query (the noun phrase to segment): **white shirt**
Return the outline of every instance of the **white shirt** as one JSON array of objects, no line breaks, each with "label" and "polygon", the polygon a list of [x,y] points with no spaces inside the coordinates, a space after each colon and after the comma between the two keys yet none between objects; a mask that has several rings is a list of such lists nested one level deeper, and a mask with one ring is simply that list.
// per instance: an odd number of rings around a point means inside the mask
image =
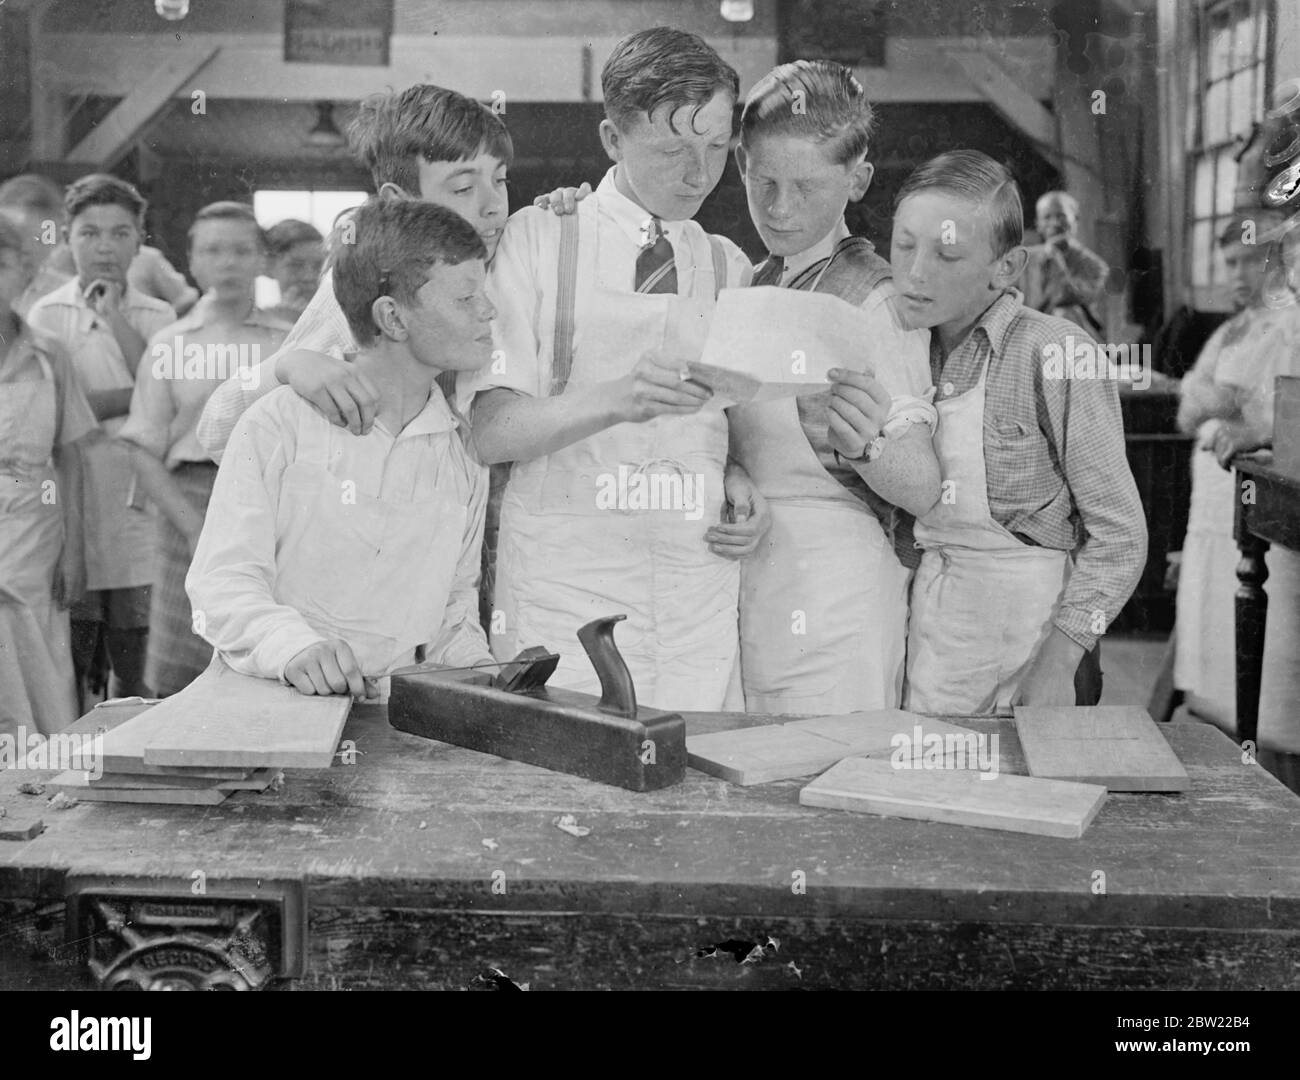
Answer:
[{"label": "white shirt", "polygon": [[[218,475],[201,537],[185,584],[195,611],[204,614],[204,635],[235,670],[260,677],[282,678],[285,666],[302,649],[330,637],[342,637],[357,652],[371,643],[351,640],[345,628],[314,623],[279,599],[276,569],[292,562],[298,571],[309,570],[326,597],[339,575],[358,572],[331,554],[327,536],[315,534],[312,553],[295,550],[276,533],[281,483],[287,465],[295,460],[300,434],[310,424],[329,438],[330,471],[353,482],[358,494],[391,502],[418,502],[443,496],[467,506],[467,525],[458,551],[428,550],[428,559],[456,559],[455,579],[445,611],[430,611],[426,659],[457,667],[491,660],[478,615],[478,579],[488,484],[487,469],[470,458],[458,429],[461,423],[436,387],[423,410],[395,437],[378,425],[364,437],[329,424],[290,388],[282,386],[253,405],[237,423]],[[404,606],[401,580],[390,581],[394,611]],[[388,670],[412,661],[413,656],[393,656],[385,666]]]},{"label": "white shirt", "polygon": [[[560,231],[551,220],[554,213],[529,207],[514,214],[507,223],[488,276],[488,294],[498,313],[493,325],[495,361],[479,371],[462,373],[457,382],[457,403],[463,412],[477,391],[501,386],[533,396],[546,396],[552,369]],[[579,297],[595,289],[627,293],[634,292],[636,258],[644,241],[642,228],[652,215],[617,189],[615,181],[616,166],[608,170],[592,197],[598,203],[597,260],[578,259],[575,291]],[[661,222],[664,233],[673,247],[680,295],[693,295],[697,272],[712,272],[712,250],[707,232],[694,220]],[[753,270],[747,257],[732,241],[720,236],[727,269],[727,286],[736,287],[748,284]],[[602,240],[609,230],[617,237],[616,243]]]}]

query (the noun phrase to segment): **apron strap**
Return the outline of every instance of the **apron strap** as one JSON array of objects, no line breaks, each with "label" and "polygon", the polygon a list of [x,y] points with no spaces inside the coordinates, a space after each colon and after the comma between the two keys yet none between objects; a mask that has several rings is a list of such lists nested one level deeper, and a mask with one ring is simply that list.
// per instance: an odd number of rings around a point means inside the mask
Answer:
[{"label": "apron strap", "polygon": [[576,282],[578,263],[579,214],[560,217],[560,238],[557,268],[557,289],[550,396],[557,396],[563,393],[571,373],[576,297]]}]

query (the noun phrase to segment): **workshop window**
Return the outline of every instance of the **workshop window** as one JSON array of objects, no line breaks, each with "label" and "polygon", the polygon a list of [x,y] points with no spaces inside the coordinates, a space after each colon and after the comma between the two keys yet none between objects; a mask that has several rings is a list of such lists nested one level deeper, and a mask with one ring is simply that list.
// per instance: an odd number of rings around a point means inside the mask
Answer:
[{"label": "workshop window", "polygon": [[1238,169],[1236,160],[1255,122],[1262,120],[1265,108],[1269,27],[1272,22],[1272,4],[1266,0],[1221,0],[1201,7],[1195,22],[1195,48],[1188,58],[1188,106],[1186,138],[1190,234],[1189,238],[1190,280],[1194,287],[1208,287],[1222,283],[1226,275],[1215,239],[1232,214]]},{"label": "workshop window", "polygon": [[[338,215],[346,210],[357,207],[367,199],[367,193],[363,191],[266,189],[253,192],[253,210],[258,223],[265,229],[283,220],[291,218],[304,221],[316,227],[324,236],[328,236]],[[279,288],[270,277],[260,276],[256,284],[256,304],[260,307],[272,307],[279,303]]]}]

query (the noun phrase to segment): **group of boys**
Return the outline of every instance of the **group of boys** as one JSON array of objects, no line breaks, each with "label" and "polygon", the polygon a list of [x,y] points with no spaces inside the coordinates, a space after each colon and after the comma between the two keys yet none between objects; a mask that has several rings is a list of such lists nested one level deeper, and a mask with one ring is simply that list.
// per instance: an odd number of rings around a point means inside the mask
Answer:
[{"label": "group of boys", "polygon": [[[808,439],[793,451],[825,466],[828,498],[873,514],[915,570],[908,613],[888,615],[894,651],[839,661],[883,670],[850,706],[904,704],[924,712],[979,713],[1015,701],[1074,704],[1075,671],[1132,591],[1146,556],[1143,514],[1126,459],[1115,385],[1054,380],[1043,372],[1043,349],[1081,331],[1072,323],[1025,309],[1014,287],[1025,268],[1021,199],[1010,172],[981,153],[957,150],[921,166],[900,191],[888,264],[846,235],[842,212],[871,182],[865,139],[848,138],[833,119],[845,91],[861,124],[861,86],[835,64],[797,62],[772,72],[761,94],[813,120],[754,129],[742,161],[751,210],[773,256],[755,272],[738,248],[691,220],[720,179],[731,145],[737,74],[699,37],[662,27],[623,38],[604,68],[602,141],[613,165],[593,194],[556,213],[529,207],[506,221],[510,137],[492,111],[453,92],[422,85],[363,104],[354,133],[378,194],[344,224],[331,269],[284,345],[255,374],[230,380],[209,398],[196,436],[222,464],[186,584],[206,637],[230,666],[314,693],[376,694],[375,679],[412,660],[458,665],[510,659],[520,647],[545,643],[565,656],[554,682],[594,690],[596,677],[575,654],[575,629],[595,616],[625,612],[619,640],[642,700],[667,709],[743,708],[753,681],[744,677],[742,573],[765,558],[792,574],[817,571],[800,547],[809,521],[790,530],[736,443],[737,415],[706,407],[711,392],[688,378],[670,330],[681,302],[709,308],[720,290],[759,284],[827,289],[869,309],[900,339],[921,331],[920,373],[891,386],[870,341],[831,376],[829,390],[782,428]],[[700,477],[706,528],[680,514],[602,510],[596,487],[620,466],[644,474]],[[474,601],[490,463],[507,463],[489,647]],[[859,640],[872,612],[857,611],[835,640]],[[443,372],[458,372],[454,404],[433,383]]]}]

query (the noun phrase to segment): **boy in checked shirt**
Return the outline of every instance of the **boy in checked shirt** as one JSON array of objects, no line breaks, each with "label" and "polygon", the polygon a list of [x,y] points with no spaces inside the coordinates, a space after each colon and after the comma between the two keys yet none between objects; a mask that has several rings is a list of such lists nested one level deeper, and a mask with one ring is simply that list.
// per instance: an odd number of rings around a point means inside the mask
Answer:
[{"label": "boy in checked shirt", "polygon": [[939,503],[916,520],[915,537],[924,554],[912,587],[905,707],[920,712],[954,715],[988,713],[1008,704],[1075,705],[1075,676],[1082,660],[1132,593],[1145,563],[1147,537],[1142,506],[1127,462],[1117,387],[1098,353],[1095,378],[1051,362],[1097,345],[1073,323],[1028,309],[1012,286],[1024,270],[1023,213],[1018,187],[1007,169],[980,152],[963,150],[941,155],[919,167],[903,184],[896,205],[890,257],[902,315],[912,326],[931,328],[930,361],[939,420],[934,439],[944,481]]}]

